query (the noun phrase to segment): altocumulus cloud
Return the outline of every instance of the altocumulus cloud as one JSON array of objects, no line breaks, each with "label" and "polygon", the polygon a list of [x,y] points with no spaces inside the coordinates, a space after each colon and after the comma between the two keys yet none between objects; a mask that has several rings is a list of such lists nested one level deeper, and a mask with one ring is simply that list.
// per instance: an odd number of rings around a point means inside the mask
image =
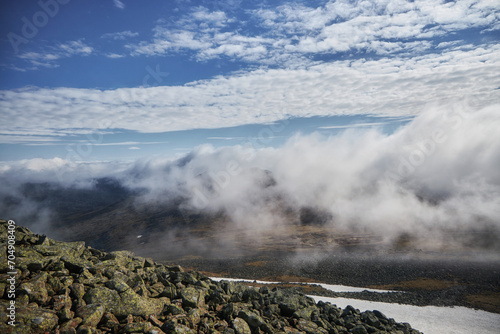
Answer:
[{"label": "altocumulus cloud", "polygon": [[[416,52],[432,50],[434,38],[449,36],[460,31],[473,28],[485,32],[498,28],[499,7],[495,2],[488,0],[442,1],[426,0],[410,2],[397,0],[381,1],[326,1],[317,7],[313,7],[293,2],[273,8],[265,7],[247,11],[248,16],[243,19],[228,16],[225,11],[216,11],[210,12],[204,7],[195,7],[190,13],[183,16],[173,27],[172,23],[156,25],[153,40],[127,45],[133,55],[164,55],[183,49],[194,51],[198,60],[205,60],[222,57],[228,57],[254,63],[295,66],[307,64],[312,54],[332,54],[346,52],[373,52],[377,54]],[[251,33],[246,29],[248,24],[252,24],[259,28],[257,33]]]},{"label": "altocumulus cloud", "polygon": [[373,60],[338,61],[326,64],[320,64],[301,69],[263,69],[241,74],[194,82],[181,86],[168,86],[125,88],[110,90],[64,88],[27,88],[0,92],[0,131],[5,134],[14,131],[28,135],[39,133],[40,128],[46,129],[45,134],[59,135],[73,130],[121,128],[141,132],[161,132],[202,128],[217,128],[247,124],[266,123],[290,117],[368,114],[390,116],[417,115],[422,106],[430,102],[455,100],[458,96],[472,98],[486,106],[500,99],[500,78],[497,74],[500,69],[500,46],[490,44],[483,47],[451,49],[439,55],[431,54],[409,58],[401,57],[384,58]]}]

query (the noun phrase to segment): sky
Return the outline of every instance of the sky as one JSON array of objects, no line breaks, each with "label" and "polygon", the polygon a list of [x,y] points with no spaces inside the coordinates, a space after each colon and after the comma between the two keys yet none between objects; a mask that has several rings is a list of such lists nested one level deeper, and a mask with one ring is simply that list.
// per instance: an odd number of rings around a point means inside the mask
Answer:
[{"label": "sky", "polygon": [[412,0],[263,1],[57,0],[21,1],[2,1],[0,16],[0,213],[38,226],[35,231],[45,233],[58,216],[48,202],[31,194],[22,186],[31,181],[56,187],[98,190],[97,178],[110,177],[137,194],[134,204],[182,202],[183,208],[206,213],[226,212],[232,228],[249,227],[251,242],[300,219],[302,208],[313,208],[335,229],[379,234],[389,245],[407,232],[420,238],[420,246],[435,250],[451,242],[447,231],[461,231],[461,237],[475,238],[477,230],[490,238],[476,237],[486,246],[498,251],[500,236],[500,60],[500,0]]},{"label": "sky", "polygon": [[2,1],[0,30],[0,161],[7,162],[35,159],[61,159],[73,161],[131,161],[153,156],[181,157],[203,143],[214,146],[249,145],[253,147],[278,147],[298,132],[335,134],[351,127],[359,128],[376,126],[388,133],[409,121],[430,105],[467,100],[477,108],[500,102],[500,0],[430,0],[254,1],[225,0],[207,1],[47,0],[35,1]]}]

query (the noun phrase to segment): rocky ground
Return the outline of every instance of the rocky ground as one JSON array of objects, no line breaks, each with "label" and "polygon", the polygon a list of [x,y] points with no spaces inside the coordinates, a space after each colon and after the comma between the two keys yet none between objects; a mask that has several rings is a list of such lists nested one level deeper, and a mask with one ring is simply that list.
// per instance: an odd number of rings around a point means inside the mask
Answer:
[{"label": "rocky ground", "polygon": [[[406,254],[378,254],[354,253],[344,254],[332,253],[318,254],[307,256],[303,254],[299,257],[294,253],[271,253],[267,252],[250,256],[238,257],[231,259],[184,258],[176,261],[185,267],[199,270],[208,275],[285,282],[307,282],[309,285],[294,285],[304,293],[334,297],[341,297],[407,304],[422,306],[428,305],[443,306],[462,306],[480,309],[491,312],[500,313],[500,263],[496,261],[489,261],[460,258],[456,256],[425,256],[417,257]],[[385,293],[361,292],[335,293],[310,284],[315,282],[390,290],[397,292]]]},{"label": "rocky ground", "polygon": [[[3,255],[0,270],[0,332],[7,333],[220,333],[228,334],[285,333],[420,333],[408,324],[400,323],[375,310],[362,312],[351,307],[342,309],[327,303],[316,303],[296,289],[280,289],[266,286],[252,287],[227,281],[215,282],[199,272],[187,272],[179,266],[160,264],[149,258],[138,257],[127,251],[117,251],[108,253],[86,246],[84,242],[59,242],[42,235],[38,235],[23,227],[13,225],[10,230],[7,221],[0,221],[0,251]],[[9,246],[8,239],[11,235],[15,237],[15,253]],[[4,260],[13,254],[14,269]],[[10,298],[15,292],[15,299]]]}]

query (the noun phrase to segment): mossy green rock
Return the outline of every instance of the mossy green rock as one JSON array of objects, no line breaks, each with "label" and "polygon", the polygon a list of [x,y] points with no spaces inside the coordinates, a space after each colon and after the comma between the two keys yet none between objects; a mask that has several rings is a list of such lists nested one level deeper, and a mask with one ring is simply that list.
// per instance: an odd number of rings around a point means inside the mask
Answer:
[{"label": "mossy green rock", "polygon": [[161,328],[165,333],[174,334],[196,334],[196,331],[182,324],[180,324],[175,321],[169,321],[164,323],[164,324]]},{"label": "mossy green rock", "polygon": [[23,324],[30,329],[29,333],[40,333],[51,332],[57,325],[59,320],[55,312],[51,310],[35,307],[18,307],[16,314],[16,319],[19,323]]},{"label": "mossy green rock", "polygon": [[[154,334],[171,333],[194,334],[200,332],[230,334],[315,333],[395,333],[420,334],[407,324],[400,324],[376,311],[361,313],[349,306],[344,310],[327,303],[315,304],[313,299],[291,290],[286,290],[263,288],[259,289],[232,282],[215,282],[196,272],[186,273],[180,266],[166,266],[149,259],[140,258],[127,251],[107,253],[86,247],[84,242],[63,243],[33,233],[24,227],[16,226],[16,311],[15,326],[8,325],[10,300],[0,298],[0,333],[50,333],[71,334],[126,333],[147,333]],[[0,221],[0,252],[6,252],[7,221]],[[10,285],[7,281],[8,275],[0,275],[0,293],[4,298]],[[0,265],[0,274],[6,274],[10,268]]]},{"label": "mossy green rock", "polygon": [[182,299],[183,305],[184,306],[192,308],[202,307],[205,305],[205,301],[206,291],[201,288],[188,287],[183,289],[180,292],[180,298]]},{"label": "mossy green rock", "polygon": [[160,314],[164,307],[168,303],[168,299],[160,298],[157,299],[144,297],[140,296],[129,288],[120,292],[104,287],[97,287],[92,289],[91,289],[85,294],[84,299],[88,304],[96,304],[100,303],[104,306],[105,312],[110,312],[119,317],[125,317],[130,314],[137,316],[141,316],[156,315]]},{"label": "mossy green rock", "polygon": [[76,311],[76,316],[77,316],[83,319],[82,324],[84,326],[95,327],[100,321],[104,313],[104,307],[100,304],[89,304],[84,306],[79,307]]},{"label": "mossy green rock", "polygon": [[125,325],[125,326],[122,331],[125,333],[146,333],[152,328],[152,324],[149,322],[142,322],[138,323],[132,323]]},{"label": "mossy green rock", "polygon": [[252,334],[251,330],[249,326],[245,320],[241,318],[237,317],[232,322],[232,326],[236,334]]}]

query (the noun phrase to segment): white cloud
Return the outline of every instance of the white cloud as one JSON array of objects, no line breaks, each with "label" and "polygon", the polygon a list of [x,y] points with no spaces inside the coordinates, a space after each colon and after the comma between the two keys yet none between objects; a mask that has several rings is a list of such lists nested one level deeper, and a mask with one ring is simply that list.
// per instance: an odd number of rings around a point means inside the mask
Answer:
[{"label": "white cloud", "polygon": [[100,146],[119,146],[138,145],[148,145],[161,144],[165,144],[169,142],[134,142],[128,141],[130,142],[122,142],[102,143],[94,143],[91,145]]},{"label": "white cloud", "polygon": [[260,25],[258,34],[252,33],[255,29],[248,29],[246,20],[240,22],[221,11],[210,12],[206,7],[198,7],[175,23],[156,26],[154,40],[127,45],[133,55],[160,55],[187,49],[195,52],[195,58],[202,61],[224,56],[232,59],[255,63],[285,66],[310,64],[309,56],[320,53],[326,54],[346,52],[374,52],[379,54],[417,52],[432,50],[433,38],[446,35],[453,37],[453,33],[470,28],[482,28],[484,32],[494,29],[500,19],[500,10],[493,2],[485,0],[463,0],[454,2],[427,0],[412,2],[397,0],[353,2],[345,0],[329,1],[322,6],[310,7],[302,4],[292,3],[273,8],[263,8],[249,12],[252,22],[256,22]]},{"label": "white cloud", "polygon": [[301,208],[314,208],[328,213],[327,225],[335,232],[344,231],[377,234],[391,242],[403,233],[411,233],[421,237],[418,247],[440,249],[442,240],[451,244],[449,231],[466,233],[470,229],[477,231],[484,227],[493,228],[492,233],[500,232],[500,175],[498,171],[500,160],[499,104],[491,104],[483,109],[459,103],[433,105],[427,108],[409,124],[389,135],[370,129],[350,129],[337,136],[325,137],[318,134],[294,137],[280,148],[258,148],[250,142],[245,145],[215,149],[209,145],[199,147],[178,161],[162,158],[142,159],[132,163],[76,163],[59,159],[34,159],[0,164],[1,195],[24,196],[14,190],[24,181],[58,182],[63,185],[88,184],[88,180],[82,183],[82,175],[89,178],[113,175],[131,189],[142,189],[140,200],[146,203],[165,203],[178,195],[188,199],[187,204],[201,212],[224,212],[229,216],[228,225],[249,231],[254,238],[275,231],[286,224],[298,222]]},{"label": "white cloud", "polygon": [[125,4],[122,1],[118,0],[113,0],[114,5],[118,8],[120,9],[124,9],[125,8]]},{"label": "white cloud", "polygon": [[139,36],[139,33],[137,32],[133,32],[129,30],[125,31],[110,33],[106,33],[101,36],[101,38],[107,39],[120,40],[124,40],[130,38]]},{"label": "white cloud", "polygon": [[500,79],[497,74],[500,67],[500,45],[485,45],[478,48],[459,48],[440,54],[430,54],[417,57],[391,57],[372,60],[340,61],[315,65],[301,69],[256,70],[252,72],[190,83],[183,86],[163,86],[144,88],[123,88],[112,90],[61,88],[50,89],[32,88],[0,92],[0,132],[11,130],[22,131],[29,135],[43,128],[57,133],[58,129],[97,129],[120,128],[144,132],[159,132],[203,128],[215,128],[257,123],[267,123],[289,117],[308,117],[318,115],[369,114],[390,116],[417,115],[427,103],[469,97],[482,106],[500,100]]},{"label": "white cloud", "polygon": [[[124,182],[130,186],[150,190],[143,200],[165,202],[167,189],[178,189],[180,194],[191,199],[191,204],[202,211],[215,212],[223,210],[232,218],[231,222],[239,227],[252,227],[251,232],[258,236],[260,232],[267,233],[296,219],[283,211],[309,207],[326,211],[332,215],[331,224],[336,230],[351,229],[380,234],[389,240],[404,232],[421,234],[427,241],[420,243],[421,247],[440,247],[439,238],[441,229],[481,228],[482,224],[493,224],[499,231],[500,225],[497,218],[500,213],[500,176],[496,167],[500,161],[499,139],[500,133],[496,130],[500,124],[499,104],[480,109],[460,104],[434,106],[427,109],[412,122],[391,135],[385,135],[374,130],[349,130],[338,136],[325,137],[315,134],[293,138],[280,148],[257,148],[250,145],[215,149],[210,146],[201,146],[178,164],[157,159],[138,161],[131,170],[132,175],[146,175],[134,178],[123,176]],[[266,187],[268,174],[262,171],[270,171],[276,185]],[[182,190],[173,186],[180,184],[185,185]]]},{"label": "white cloud", "polygon": [[110,53],[111,54],[107,54],[106,57],[114,59],[123,58],[126,56],[122,54]]},{"label": "white cloud", "polygon": [[47,48],[42,52],[26,52],[19,55],[18,58],[28,61],[31,67],[24,67],[24,69],[31,70],[35,70],[41,67],[51,68],[58,67],[57,61],[63,58],[67,58],[75,56],[87,56],[93,54],[95,51],[93,47],[87,45],[81,40],[74,41],[69,41],[65,43],[60,43],[54,46]]}]

